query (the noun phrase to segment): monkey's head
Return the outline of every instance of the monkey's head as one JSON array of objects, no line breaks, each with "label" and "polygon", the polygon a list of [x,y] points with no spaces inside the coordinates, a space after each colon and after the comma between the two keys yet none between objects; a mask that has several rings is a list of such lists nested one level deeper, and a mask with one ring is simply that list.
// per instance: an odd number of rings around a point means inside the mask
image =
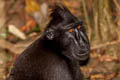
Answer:
[{"label": "monkey's head", "polygon": [[53,45],[59,45],[60,47],[61,53],[68,57],[68,58],[82,61],[87,60],[89,57],[90,50],[90,46],[88,38],[86,34],[86,31],[84,25],[83,27],[83,22],[79,20],[74,16],[73,16],[67,8],[63,6],[55,6],[52,13],[51,14],[51,20],[48,25],[45,31],[45,34],[46,38],[54,43]]}]

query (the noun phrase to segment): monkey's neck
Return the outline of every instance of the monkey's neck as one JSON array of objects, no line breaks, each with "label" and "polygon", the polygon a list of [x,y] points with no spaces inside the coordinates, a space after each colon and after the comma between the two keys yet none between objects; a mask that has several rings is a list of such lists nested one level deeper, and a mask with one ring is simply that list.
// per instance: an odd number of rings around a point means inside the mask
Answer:
[{"label": "monkey's neck", "polygon": [[61,51],[60,45],[56,42],[53,40],[47,40],[47,39],[43,37],[40,41],[40,45],[41,43],[43,47],[44,45],[44,48],[48,49],[56,53],[60,53]]}]

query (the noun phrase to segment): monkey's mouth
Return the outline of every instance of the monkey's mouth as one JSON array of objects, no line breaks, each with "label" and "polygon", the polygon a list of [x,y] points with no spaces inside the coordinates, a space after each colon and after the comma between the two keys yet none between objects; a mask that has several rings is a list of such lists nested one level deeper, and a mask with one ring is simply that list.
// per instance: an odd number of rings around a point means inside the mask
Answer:
[{"label": "monkey's mouth", "polygon": [[77,60],[84,60],[88,59],[90,55],[90,51],[86,51],[88,52],[81,53],[77,53],[73,55]]}]

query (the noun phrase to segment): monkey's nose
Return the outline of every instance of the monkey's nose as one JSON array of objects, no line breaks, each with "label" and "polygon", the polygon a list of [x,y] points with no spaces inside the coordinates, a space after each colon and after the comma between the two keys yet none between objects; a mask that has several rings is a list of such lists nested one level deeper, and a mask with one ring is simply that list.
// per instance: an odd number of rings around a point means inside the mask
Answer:
[{"label": "monkey's nose", "polygon": [[88,45],[81,45],[80,48],[79,52],[81,52],[78,54],[84,54],[82,55],[86,54],[89,54],[90,50],[90,46]]},{"label": "monkey's nose", "polygon": [[81,50],[85,51],[89,51],[90,49],[90,45],[88,44],[84,44],[82,45],[81,43],[80,48]]}]

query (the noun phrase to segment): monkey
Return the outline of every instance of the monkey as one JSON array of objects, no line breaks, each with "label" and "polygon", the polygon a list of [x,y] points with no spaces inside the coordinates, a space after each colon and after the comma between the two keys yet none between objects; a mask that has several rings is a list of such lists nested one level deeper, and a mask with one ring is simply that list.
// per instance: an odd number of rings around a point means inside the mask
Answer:
[{"label": "monkey", "polygon": [[22,52],[13,65],[13,67],[11,70],[8,80],[84,80],[84,76],[81,70],[80,69],[81,64],[87,64],[89,60],[90,56],[90,43],[86,33],[86,30],[84,26],[83,22],[73,15],[68,9],[68,8],[63,5],[55,5],[52,10],[52,12],[50,15],[51,19],[49,23],[48,23],[44,32],[41,36],[40,38],[39,38],[35,41]]}]

